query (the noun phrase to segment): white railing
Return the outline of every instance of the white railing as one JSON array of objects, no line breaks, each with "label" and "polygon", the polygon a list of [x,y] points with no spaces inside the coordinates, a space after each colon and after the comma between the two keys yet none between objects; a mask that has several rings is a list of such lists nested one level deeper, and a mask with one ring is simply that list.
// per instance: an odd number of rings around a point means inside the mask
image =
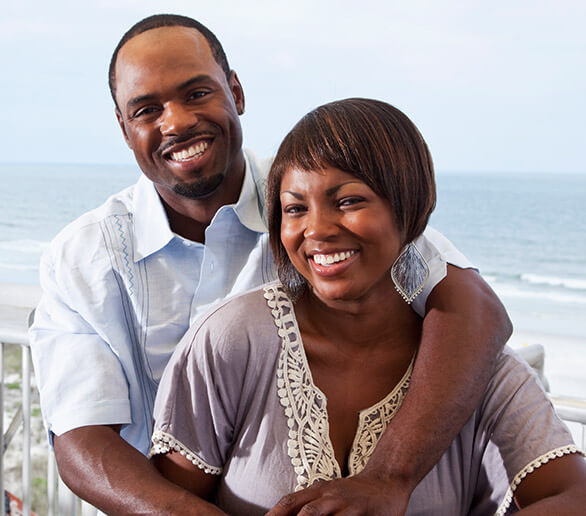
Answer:
[{"label": "white railing", "polygon": [[[41,426],[40,418],[32,419],[32,397],[36,390],[31,365],[31,356],[26,330],[0,328],[0,409],[2,416],[0,420],[0,493],[2,497],[0,505],[0,516],[5,516],[4,492],[7,487],[5,483],[5,453],[10,447],[19,446],[21,450],[20,456],[21,460],[22,480],[20,488],[15,494],[22,499],[22,515],[31,515],[33,494],[31,447],[32,425],[34,421]],[[46,450],[46,501],[46,515],[51,516],[76,516],[80,514],[95,514],[95,509],[80,501],[61,480],[58,474],[53,453],[47,445]],[[9,349],[21,350],[21,365],[19,382],[20,402],[16,407],[12,407],[12,415],[7,414],[6,405],[6,376],[5,358]],[[15,443],[14,438],[18,436],[22,428],[22,442]],[[8,415],[10,420],[5,424]]]},{"label": "white railing", "polygon": [[[0,495],[4,493],[4,452],[8,449],[22,424],[22,491],[23,515],[31,515],[32,492],[31,469],[31,403],[34,386],[31,365],[31,357],[26,330],[19,330],[0,328],[0,408],[2,415],[0,419]],[[47,516],[71,516],[96,514],[95,508],[79,500],[63,483],[59,477],[52,452],[47,450]],[[21,402],[5,429],[4,421],[5,411],[5,349],[9,346],[16,346],[21,348],[22,364],[20,381],[21,389]],[[581,439],[574,436],[582,449],[586,449],[586,399],[549,395],[559,416],[568,423],[579,425],[581,432]],[[543,348],[537,344],[526,349],[522,349],[520,353],[537,372],[542,380],[547,383],[543,374]],[[0,503],[0,516],[5,516],[4,502]]]}]

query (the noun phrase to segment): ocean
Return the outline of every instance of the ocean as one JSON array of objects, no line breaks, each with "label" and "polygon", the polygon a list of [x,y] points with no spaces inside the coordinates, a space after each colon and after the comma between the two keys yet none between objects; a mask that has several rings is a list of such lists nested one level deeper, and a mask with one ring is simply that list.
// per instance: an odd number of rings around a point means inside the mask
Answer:
[{"label": "ocean", "polygon": [[[438,202],[430,223],[445,235],[474,263],[505,304],[517,329],[586,338],[586,175],[543,174],[441,173],[437,174]],[[141,172],[134,165],[84,165],[0,164],[0,283],[38,285],[38,263],[42,251],[62,227],[84,212],[99,205],[110,195],[135,182]]]}]

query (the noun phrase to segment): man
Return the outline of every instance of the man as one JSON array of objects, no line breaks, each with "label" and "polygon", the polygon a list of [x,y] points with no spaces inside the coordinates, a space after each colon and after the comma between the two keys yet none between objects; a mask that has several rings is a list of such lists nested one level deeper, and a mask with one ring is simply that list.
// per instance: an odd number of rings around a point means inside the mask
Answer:
[{"label": "man", "polygon": [[[148,451],[153,401],[162,371],[177,342],[197,317],[227,295],[243,292],[275,277],[264,221],[262,187],[268,168],[243,150],[239,116],[244,110],[244,93],[235,71],[231,71],[219,42],[209,30],[189,18],[161,14],[139,22],[120,41],[110,65],[110,86],[121,130],[144,175],[136,185],[110,198],[103,206],[81,217],[58,235],[42,259],[41,281],[44,293],[31,330],[31,342],[44,415],[62,478],[76,493],[109,514],[216,514],[220,511],[197,499],[160,477],[144,455]],[[493,359],[510,334],[510,324],[499,301],[474,271],[450,267],[446,279],[446,261],[467,267],[467,261],[438,234],[429,229],[422,251],[429,264],[430,278],[417,301],[422,314],[426,310],[424,332],[410,392],[363,474],[350,480],[330,482],[312,492],[316,497],[332,495],[343,504],[362,505],[357,494],[393,492],[393,506],[381,499],[388,515],[403,512],[412,489],[439,458],[479,401],[490,373]],[[296,511],[300,501],[295,495],[284,498],[275,511]]]}]

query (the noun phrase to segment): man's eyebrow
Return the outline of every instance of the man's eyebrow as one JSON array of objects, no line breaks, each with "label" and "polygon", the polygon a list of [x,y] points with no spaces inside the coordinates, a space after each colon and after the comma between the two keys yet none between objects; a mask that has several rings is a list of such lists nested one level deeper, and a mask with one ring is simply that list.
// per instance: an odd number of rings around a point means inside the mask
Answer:
[{"label": "man's eyebrow", "polygon": [[127,109],[130,109],[144,102],[152,100],[156,97],[152,94],[147,94],[145,95],[141,95],[133,98],[128,101],[126,105]]},{"label": "man's eyebrow", "polygon": [[[210,76],[206,74],[200,74],[186,80],[178,85],[177,89],[180,90],[186,89],[194,85],[198,84],[205,83],[211,80]],[[143,94],[135,97],[129,100],[126,105],[127,109],[131,109],[139,104],[153,100],[156,98],[156,94]]]},{"label": "man's eyebrow", "polygon": [[199,74],[185,81],[178,86],[179,90],[185,89],[197,84],[209,82],[213,80],[209,75],[205,74]]}]

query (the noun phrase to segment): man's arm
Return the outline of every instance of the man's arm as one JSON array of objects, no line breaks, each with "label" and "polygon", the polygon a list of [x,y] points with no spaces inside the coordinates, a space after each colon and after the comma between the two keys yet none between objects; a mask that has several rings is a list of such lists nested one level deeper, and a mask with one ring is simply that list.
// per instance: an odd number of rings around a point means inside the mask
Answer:
[{"label": "man's arm", "polygon": [[60,475],[71,490],[104,512],[110,515],[148,514],[175,515],[205,515],[216,516],[225,514],[215,507],[165,479],[147,458],[121,438],[116,427],[110,426],[87,426],[72,430],[54,438],[54,449]]},{"label": "man's arm", "polygon": [[427,301],[427,312],[423,322],[423,333],[408,393],[400,409],[387,428],[365,470],[364,474],[403,479],[413,488],[436,463],[478,405],[490,379],[496,357],[511,335],[512,325],[501,302],[476,271],[448,266],[448,275],[434,288]]},{"label": "man's arm", "polygon": [[405,512],[412,490],[436,463],[478,405],[492,373],[495,359],[511,334],[512,327],[503,305],[476,271],[449,266],[448,274],[434,289],[427,299],[427,312],[423,322],[423,332],[409,390],[400,409],[391,421],[364,470],[354,477],[325,483],[310,489],[284,497],[271,512],[271,516],[295,514],[304,506],[302,514],[313,514],[314,508],[321,510],[326,508],[335,514],[351,507],[359,514],[378,514],[399,515]]}]

